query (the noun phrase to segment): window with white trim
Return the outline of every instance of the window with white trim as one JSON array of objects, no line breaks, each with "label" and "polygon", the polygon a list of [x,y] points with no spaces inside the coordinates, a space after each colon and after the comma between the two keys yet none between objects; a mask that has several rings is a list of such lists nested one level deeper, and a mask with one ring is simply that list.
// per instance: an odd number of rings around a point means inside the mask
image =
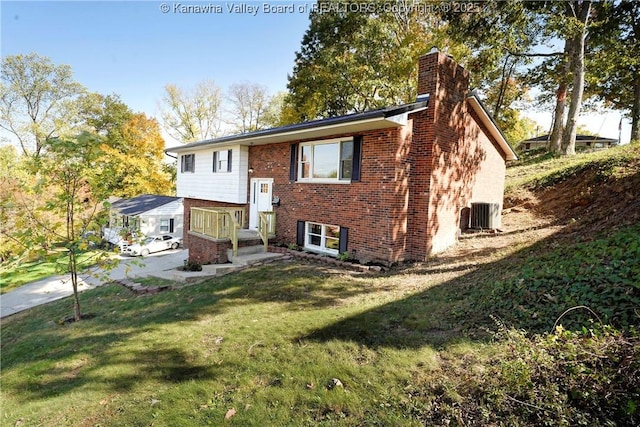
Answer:
[{"label": "window with white trim", "polygon": [[220,151],[215,151],[213,154],[213,172],[231,172],[232,160],[232,150],[222,150]]},{"label": "window with white trim", "polygon": [[305,232],[305,248],[335,255],[339,254],[340,232],[340,228],[339,226],[316,223],[311,222],[307,222]]},{"label": "window with white trim", "polygon": [[354,148],[353,139],[347,139],[343,140],[333,140],[301,143],[299,147],[298,164],[298,181],[312,181],[325,182],[350,181],[352,177],[353,154]]},{"label": "window with white trim", "polygon": [[174,231],[174,219],[161,219],[160,222],[160,232],[163,233],[173,233]]},{"label": "window with white trim", "polygon": [[183,173],[188,172],[192,173],[195,172],[195,154],[186,154],[181,156],[181,172]]}]

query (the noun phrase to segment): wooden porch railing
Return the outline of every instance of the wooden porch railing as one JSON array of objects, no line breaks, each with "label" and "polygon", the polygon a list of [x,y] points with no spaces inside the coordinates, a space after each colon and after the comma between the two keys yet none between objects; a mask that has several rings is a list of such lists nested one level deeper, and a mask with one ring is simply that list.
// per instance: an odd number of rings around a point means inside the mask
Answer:
[{"label": "wooden porch railing", "polygon": [[[190,231],[196,232],[217,239],[230,239],[232,244],[234,257],[238,255],[238,230],[246,227],[246,217],[242,208],[201,208],[191,207]],[[275,235],[276,227],[276,216],[275,212],[259,212],[258,233],[264,245],[266,251],[268,251],[268,244],[269,236]]]},{"label": "wooden porch railing", "polygon": [[263,242],[266,253],[268,250],[268,241],[270,235],[275,235],[276,225],[276,212],[259,212],[258,232]]},{"label": "wooden porch railing", "polygon": [[246,225],[244,210],[243,208],[197,208],[191,208],[190,231],[197,232],[216,239],[230,239],[232,243],[234,256],[237,256],[238,246],[238,230]]}]

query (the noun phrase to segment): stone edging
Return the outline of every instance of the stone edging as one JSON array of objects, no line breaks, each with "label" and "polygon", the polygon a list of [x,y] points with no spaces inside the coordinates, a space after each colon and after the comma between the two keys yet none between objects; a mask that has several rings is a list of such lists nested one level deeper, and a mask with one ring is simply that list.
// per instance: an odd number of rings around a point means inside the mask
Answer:
[{"label": "stone edging", "polygon": [[115,280],[111,283],[122,286],[132,291],[138,295],[153,295],[163,291],[167,291],[172,289],[173,287],[168,285],[156,286],[144,286],[129,279],[125,278],[126,279]]},{"label": "stone edging", "polygon": [[327,256],[318,255],[313,253],[293,250],[284,247],[272,246],[268,247],[269,252],[280,253],[288,255],[293,258],[310,261],[341,267],[346,269],[364,272],[380,272],[385,271],[385,268],[381,266],[371,266],[356,264],[349,262],[343,261]]}]

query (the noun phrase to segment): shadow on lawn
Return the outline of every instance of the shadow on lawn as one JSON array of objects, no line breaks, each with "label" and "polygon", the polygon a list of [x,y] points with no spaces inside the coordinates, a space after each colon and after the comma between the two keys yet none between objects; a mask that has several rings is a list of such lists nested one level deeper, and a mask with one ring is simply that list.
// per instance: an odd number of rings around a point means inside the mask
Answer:
[{"label": "shadow on lawn", "polygon": [[129,389],[137,383],[150,379],[174,383],[203,378],[207,379],[216,378],[214,368],[192,363],[182,349],[184,345],[177,336],[174,346],[169,338],[165,344],[151,343],[151,349],[139,350],[128,345],[144,339],[148,330],[153,336],[158,326],[193,321],[227,312],[249,304],[271,302],[284,305],[291,312],[338,306],[344,298],[374,291],[362,280],[336,269],[298,264],[282,264],[251,269],[205,283],[151,296],[138,296],[126,289],[116,285],[107,285],[80,294],[82,313],[92,314],[91,319],[63,325],[57,321],[71,314],[72,300],[67,298],[17,314],[3,322],[2,339],[2,370],[21,369],[28,374],[10,386],[24,391],[29,399],[60,395],[87,384],[104,381],[99,372],[104,370],[116,372],[109,380],[108,387],[118,391]]},{"label": "shadow on lawn", "polygon": [[[448,281],[407,297],[344,319],[298,338],[323,342],[335,340],[351,341],[370,347],[419,348],[426,345],[439,347],[465,340],[485,339],[498,329],[497,321],[507,326],[535,333],[552,332],[557,321],[567,329],[578,330],[600,321],[623,329],[638,323],[637,310],[640,300],[640,270],[634,267],[640,254],[639,224],[611,234],[605,239],[576,243],[548,253],[543,252],[567,236],[554,235],[492,263],[484,264]],[[443,265],[425,265],[424,275],[441,272]]]},{"label": "shadow on lawn", "polygon": [[[151,380],[179,383],[196,379],[217,379],[215,367],[207,365],[195,365],[189,362],[188,357],[181,349],[167,345],[159,345],[150,349],[133,353],[127,352],[120,352],[115,348],[100,352],[78,356],[69,361],[69,355],[61,359],[65,363],[52,366],[48,363],[39,363],[29,369],[29,374],[16,387],[28,396],[27,401],[35,399],[44,399],[70,392],[79,387],[108,382],[109,388],[117,392],[126,392],[143,382]],[[119,374],[104,378],[105,369]],[[122,336],[112,337],[114,342],[123,340]],[[86,338],[82,338],[77,345],[83,345]]]},{"label": "shadow on lawn", "polygon": [[[157,333],[157,326],[187,321],[211,320],[216,314],[231,313],[255,304],[275,303],[279,312],[313,312],[317,323],[329,325],[314,330],[306,323],[287,333],[292,342],[308,341],[329,342],[338,340],[358,343],[371,348],[390,347],[399,349],[448,346],[464,340],[485,340],[497,327],[490,315],[495,315],[509,326],[534,332],[550,331],[555,321],[568,307],[583,303],[599,314],[610,308],[618,309],[628,302],[627,311],[637,309],[637,289],[609,304],[607,295],[614,287],[604,275],[593,276],[594,281],[574,287],[553,252],[544,257],[544,251],[563,237],[554,235],[491,263],[482,262],[484,254],[456,260],[445,256],[424,264],[376,276],[354,274],[326,267],[293,263],[276,264],[247,270],[199,285],[140,298],[120,287],[107,286],[81,294],[83,310],[95,314],[95,318],[62,327],[42,317],[66,313],[67,302],[57,302],[22,315],[2,331],[2,365],[7,371],[23,364],[23,377],[9,386],[25,390],[28,399],[58,395],[95,382],[107,381],[113,390],[127,390],[146,379],[175,383],[197,379],[216,379],[216,366],[195,364],[184,349],[189,346],[181,341],[152,342],[141,348],[129,344],[145,339],[146,331]],[[624,280],[629,283],[637,279],[638,271],[624,259],[612,259],[614,245],[628,249],[618,251],[621,257],[640,257],[640,244],[636,244],[636,253],[629,253],[629,246],[619,237],[638,236],[639,224],[628,230],[623,230],[606,247],[598,246],[561,246],[563,261],[580,266],[584,255],[605,253],[609,256],[603,262],[628,264],[631,272]],[[392,301],[346,317],[357,309],[359,298],[371,294]],[[545,279],[546,272],[553,272],[550,282],[557,288],[533,287],[534,280]],[[564,319],[584,324],[590,316],[576,310]],[[104,370],[117,372],[106,379]],[[331,322],[337,316],[343,316],[339,321]],[[268,306],[255,310],[271,310]],[[441,282],[442,274],[449,279]]]}]

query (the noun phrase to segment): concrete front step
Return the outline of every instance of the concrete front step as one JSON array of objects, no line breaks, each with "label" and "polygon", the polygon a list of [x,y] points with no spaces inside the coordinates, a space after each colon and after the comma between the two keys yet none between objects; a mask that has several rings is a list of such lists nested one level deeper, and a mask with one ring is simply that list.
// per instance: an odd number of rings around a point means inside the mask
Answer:
[{"label": "concrete front step", "polygon": [[248,266],[253,265],[259,263],[270,261],[275,259],[283,257],[283,254],[276,253],[264,252],[264,248],[261,246],[261,252],[241,254],[239,250],[238,256],[231,257],[232,264],[236,264],[244,266]]},{"label": "concrete front step", "polygon": [[227,249],[227,258],[233,263],[235,258],[237,258],[249,255],[257,254],[261,254],[265,253],[264,245],[260,244],[261,245],[242,246],[238,248],[238,255],[236,256],[233,255],[233,249]]},{"label": "concrete front step", "polygon": [[233,257],[232,263],[222,264],[211,264],[202,266],[202,271],[194,272],[180,271],[182,270],[165,271],[162,276],[156,276],[168,279],[178,282],[193,284],[201,282],[213,277],[222,276],[233,272],[238,271],[253,265],[267,263],[287,256],[281,253],[264,253],[264,247],[260,247],[263,253],[254,253],[240,254],[236,257]]}]

